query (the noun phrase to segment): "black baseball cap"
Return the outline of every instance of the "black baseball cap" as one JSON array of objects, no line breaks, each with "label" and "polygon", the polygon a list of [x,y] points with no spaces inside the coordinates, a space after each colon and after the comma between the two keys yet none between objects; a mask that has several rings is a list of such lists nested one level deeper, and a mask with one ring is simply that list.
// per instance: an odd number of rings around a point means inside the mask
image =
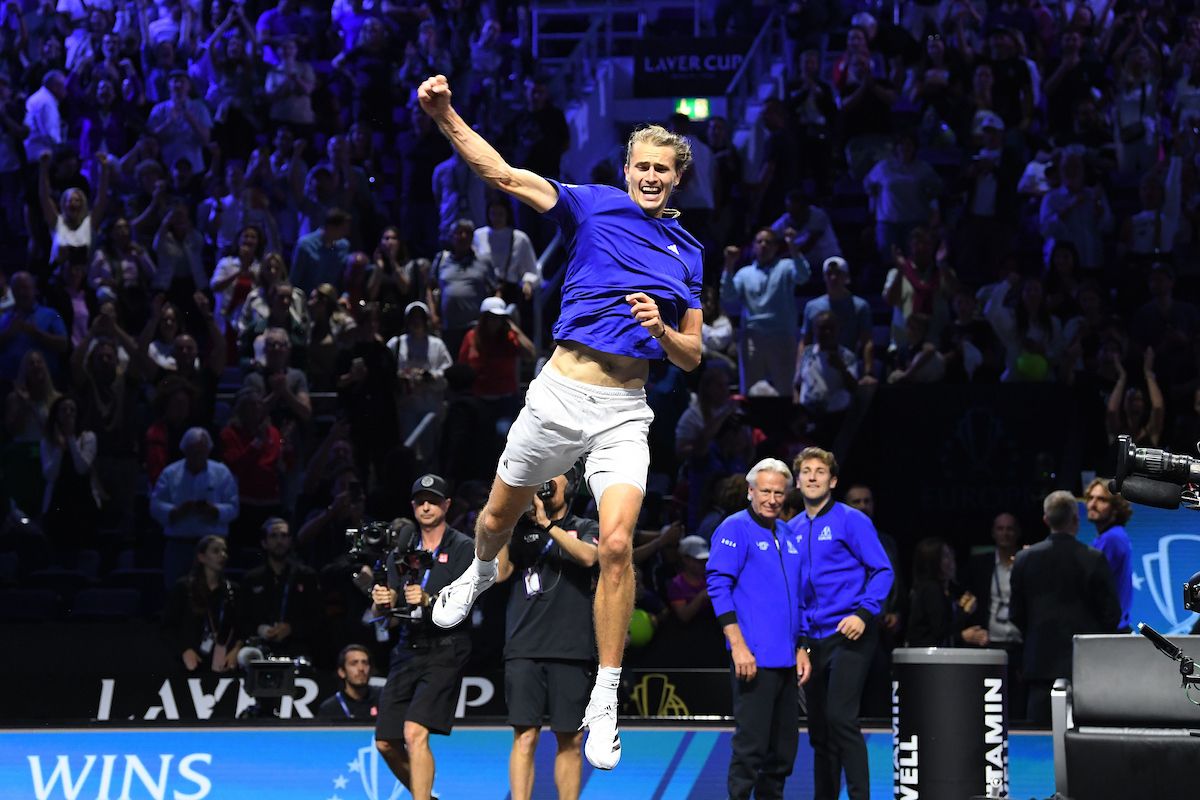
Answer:
[{"label": "black baseball cap", "polygon": [[417,479],[414,483],[412,487],[411,493],[413,497],[422,492],[427,492],[438,496],[444,499],[448,497],[448,484],[443,478],[435,474],[426,474]]}]

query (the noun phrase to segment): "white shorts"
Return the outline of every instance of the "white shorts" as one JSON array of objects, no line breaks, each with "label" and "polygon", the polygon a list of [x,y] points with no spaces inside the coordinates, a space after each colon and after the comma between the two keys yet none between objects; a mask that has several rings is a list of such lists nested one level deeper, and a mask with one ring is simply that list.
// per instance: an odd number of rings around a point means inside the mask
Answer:
[{"label": "white shorts", "polygon": [[511,428],[497,470],[498,477],[512,487],[538,486],[569,470],[581,458],[585,459],[585,477],[597,504],[609,485],[632,484],[645,494],[649,462],[648,431],[654,415],[647,403],[644,389],[625,389],[592,385],[567,378],[547,364],[529,386],[524,406]]}]

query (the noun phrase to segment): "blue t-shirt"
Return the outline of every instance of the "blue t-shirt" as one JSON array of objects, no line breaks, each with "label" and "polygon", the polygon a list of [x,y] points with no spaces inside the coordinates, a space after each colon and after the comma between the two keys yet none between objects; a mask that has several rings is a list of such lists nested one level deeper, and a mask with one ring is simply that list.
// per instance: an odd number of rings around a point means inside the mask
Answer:
[{"label": "blue t-shirt", "polygon": [[687,309],[699,309],[703,274],[701,245],[673,218],[648,216],[624,191],[612,186],[563,184],[550,180],[559,193],[558,203],[545,214],[562,228],[568,252],[560,316],[553,330],[554,339],[574,341],[605,353],[648,359],[664,358],[663,348],[632,315],[625,295],[641,291],[656,300],[663,324],[678,329]]},{"label": "blue t-shirt", "polygon": [[1113,575],[1122,611],[1120,629],[1131,629],[1130,615],[1133,597],[1132,572],[1132,558],[1131,543],[1124,526],[1116,525],[1097,536],[1092,546],[1099,550],[1105,555]]}]

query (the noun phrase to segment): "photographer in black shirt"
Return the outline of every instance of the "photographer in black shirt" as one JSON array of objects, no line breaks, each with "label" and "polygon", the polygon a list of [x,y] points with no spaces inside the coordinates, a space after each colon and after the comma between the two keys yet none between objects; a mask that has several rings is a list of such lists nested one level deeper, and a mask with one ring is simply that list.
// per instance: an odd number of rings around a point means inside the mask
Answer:
[{"label": "photographer in black shirt", "polygon": [[429,744],[430,732],[447,736],[451,731],[463,673],[470,652],[469,619],[452,629],[435,628],[428,612],[435,594],[466,570],[474,555],[474,540],[445,524],[446,514],[451,504],[446,480],[436,475],[424,475],[412,487],[412,511],[419,530],[419,541],[403,542],[387,557],[387,586],[376,586],[371,592],[376,616],[391,615],[396,635],[387,682],[381,694],[375,744],[395,776],[409,790],[415,800],[430,800],[434,777],[434,760]]},{"label": "photographer in black shirt", "polygon": [[568,513],[582,471],[577,468],[546,483],[535,496],[532,510],[517,523],[512,539],[498,556],[498,581],[514,580],[507,608],[505,660],[505,692],[509,723],[515,731],[510,768],[510,785],[512,800],[529,800],[534,778],[534,758],[541,726],[547,718],[558,742],[554,773],[559,797],[578,797],[581,783],[583,732],[579,729],[591,690],[590,672],[594,664],[592,586],[597,560],[598,522]]},{"label": "photographer in black shirt", "polygon": [[358,644],[351,644],[342,649],[337,658],[337,673],[343,684],[340,690],[320,704],[317,715],[317,719],[336,720],[374,721],[378,714],[380,690],[370,685],[371,669],[370,654],[367,648]]}]

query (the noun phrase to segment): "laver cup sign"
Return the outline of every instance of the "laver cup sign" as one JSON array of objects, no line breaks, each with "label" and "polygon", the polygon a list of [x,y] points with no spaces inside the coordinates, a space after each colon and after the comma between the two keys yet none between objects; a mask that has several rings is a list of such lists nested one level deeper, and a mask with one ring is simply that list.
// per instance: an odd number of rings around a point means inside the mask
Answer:
[{"label": "laver cup sign", "polygon": [[893,791],[895,800],[963,800],[975,796],[986,796],[993,785],[1006,797],[1008,792],[1007,685],[1007,654],[1000,650],[971,650],[940,648],[900,648],[893,652],[892,712],[893,748]]},{"label": "laver cup sign", "polygon": [[750,41],[744,37],[682,38],[640,40],[634,43],[634,96],[638,98],[723,95],[732,79],[742,64]]}]

